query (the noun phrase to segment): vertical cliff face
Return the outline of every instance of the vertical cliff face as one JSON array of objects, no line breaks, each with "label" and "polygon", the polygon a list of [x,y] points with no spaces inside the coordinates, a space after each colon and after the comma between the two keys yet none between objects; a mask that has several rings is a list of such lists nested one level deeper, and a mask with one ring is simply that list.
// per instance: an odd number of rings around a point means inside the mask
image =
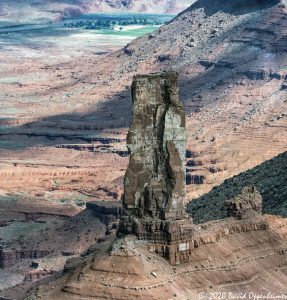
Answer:
[{"label": "vertical cliff face", "polygon": [[178,99],[177,74],[174,72],[166,72],[147,75],[139,75],[134,77],[132,88],[133,104],[133,116],[127,139],[127,144],[130,154],[130,162],[125,177],[125,206],[127,214],[142,217],[142,216],[164,219],[178,219],[182,218],[184,210],[185,184],[185,163],[186,141],[185,119],[183,108]]}]

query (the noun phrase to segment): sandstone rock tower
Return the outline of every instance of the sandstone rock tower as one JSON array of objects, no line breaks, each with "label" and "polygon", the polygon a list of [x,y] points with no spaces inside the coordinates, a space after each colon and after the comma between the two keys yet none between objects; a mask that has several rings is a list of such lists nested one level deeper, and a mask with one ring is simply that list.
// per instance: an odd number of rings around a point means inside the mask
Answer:
[{"label": "sandstone rock tower", "polygon": [[182,219],[184,211],[185,185],[185,164],[186,142],[185,117],[182,106],[179,101],[178,97],[177,76],[176,72],[169,72],[160,74],[140,75],[134,77],[132,88],[133,104],[133,118],[130,127],[127,139],[127,143],[130,153],[130,162],[125,177],[125,207],[127,215],[134,215],[140,217],[151,217],[166,220]]},{"label": "sandstone rock tower", "polygon": [[134,77],[132,88],[133,108],[133,116],[127,139],[127,144],[130,154],[130,161],[125,177],[124,186],[125,190],[124,197],[124,214],[121,219],[120,228],[121,233],[132,233],[137,235],[139,239],[149,241],[153,250],[165,257],[173,264],[188,261],[190,252],[193,247],[193,231],[191,219],[185,219],[185,169],[186,139],[185,116],[182,106],[178,99],[177,72],[165,72],[146,75],[138,75]]}]

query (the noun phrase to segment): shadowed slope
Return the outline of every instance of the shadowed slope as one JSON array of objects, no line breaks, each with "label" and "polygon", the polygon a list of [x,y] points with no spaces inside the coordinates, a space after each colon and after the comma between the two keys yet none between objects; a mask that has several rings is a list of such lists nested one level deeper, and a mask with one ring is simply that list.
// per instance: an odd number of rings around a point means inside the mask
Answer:
[{"label": "shadowed slope", "polygon": [[190,202],[187,209],[192,215],[194,222],[201,223],[208,221],[227,217],[225,202],[240,193],[243,187],[250,185],[254,185],[262,195],[263,199],[263,213],[284,216],[282,217],[287,217],[287,189],[286,185],[287,179],[287,152],[286,152],[254,168],[225,181],[222,185],[216,187],[209,193],[201,197]]}]

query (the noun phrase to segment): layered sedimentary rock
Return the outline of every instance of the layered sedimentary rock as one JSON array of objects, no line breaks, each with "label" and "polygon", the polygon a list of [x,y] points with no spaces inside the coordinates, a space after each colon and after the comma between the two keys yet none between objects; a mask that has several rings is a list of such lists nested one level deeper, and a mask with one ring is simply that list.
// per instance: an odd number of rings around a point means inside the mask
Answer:
[{"label": "layered sedimentary rock", "polygon": [[13,266],[13,265],[22,260],[27,259],[34,259],[40,258],[46,256],[51,252],[47,250],[31,250],[23,249],[19,250],[11,249],[0,249],[0,268],[5,268]]},{"label": "layered sedimentary rock", "polygon": [[[96,251],[90,256],[71,263],[60,278],[39,286],[31,293],[42,299],[68,300],[81,298],[90,299],[113,299],[117,300],[128,299],[152,299],[156,300],[175,299],[199,299],[199,292],[206,291],[238,295],[246,293],[261,293],[266,290],[277,295],[286,293],[286,238],[280,237],[279,232],[286,234],[286,219],[273,216],[263,217],[258,215],[251,219],[238,220],[233,218],[206,223],[201,226],[195,226],[192,255],[187,263],[173,267],[155,253],[153,247],[158,244],[138,240],[135,236],[126,236],[106,244],[105,242],[100,245],[102,253]],[[30,294],[26,299],[34,299]]]},{"label": "layered sedimentary rock", "polygon": [[101,222],[105,224],[107,228],[107,232],[112,229],[118,227],[118,225],[122,211],[122,209],[121,204],[115,201],[94,201],[92,202],[87,202],[86,205],[87,209],[91,210],[93,211],[95,216],[100,219]]},{"label": "layered sedimentary rock", "polygon": [[132,88],[133,102],[133,117],[127,138],[127,142],[130,153],[130,162],[125,177],[125,203],[126,213],[142,217],[150,217],[162,219],[182,219],[184,211],[185,183],[185,163],[186,141],[185,118],[183,108],[178,99],[177,74],[172,72],[167,73],[135,76],[133,82]]},{"label": "layered sedimentary rock", "polygon": [[147,75],[139,75],[134,77],[132,88],[133,104],[133,116],[127,139],[127,143],[130,154],[130,160],[125,177],[125,185],[124,204],[125,212],[120,225],[120,230],[125,233],[135,233],[139,239],[151,241],[151,249],[167,258],[171,264],[175,264],[188,261],[193,245],[192,238],[193,234],[192,221],[185,218],[185,170],[186,140],[185,117],[183,108],[178,98],[177,73],[173,72],[166,72]]},{"label": "layered sedimentary rock", "polygon": [[43,278],[53,274],[55,272],[44,269],[35,269],[37,270],[32,270],[30,271],[25,275],[24,282],[34,282],[39,280]]}]

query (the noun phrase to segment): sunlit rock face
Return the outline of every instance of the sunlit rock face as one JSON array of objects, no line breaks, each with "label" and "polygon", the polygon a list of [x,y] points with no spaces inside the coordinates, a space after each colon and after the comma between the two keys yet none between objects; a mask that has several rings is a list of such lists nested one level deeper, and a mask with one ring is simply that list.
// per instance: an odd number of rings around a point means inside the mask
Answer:
[{"label": "sunlit rock face", "polygon": [[127,144],[130,154],[130,162],[125,177],[125,197],[124,202],[127,214],[142,217],[151,217],[165,220],[180,219],[183,217],[184,209],[185,187],[185,164],[186,142],[185,115],[181,104],[178,98],[177,73],[173,72],[167,72],[147,75],[141,75],[135,76],[132,85],[133,107],[133,116],[127,139]]}]

